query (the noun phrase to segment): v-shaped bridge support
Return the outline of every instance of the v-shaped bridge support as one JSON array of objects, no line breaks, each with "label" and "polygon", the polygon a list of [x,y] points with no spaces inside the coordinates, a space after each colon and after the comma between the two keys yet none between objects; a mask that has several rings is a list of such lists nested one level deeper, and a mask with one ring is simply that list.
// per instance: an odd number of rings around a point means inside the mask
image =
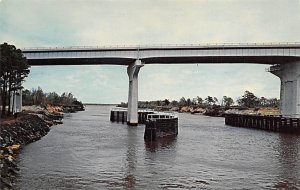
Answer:
[{"label": "v-shaped bridge support", "polygon": [[270,67],[270,72],[279,77],[281,81],[280,98],[280,106],[281,114],[286,117],[289,117],[300,118],[300,62],[292,62],[290,63],[283,63],[279,65],[275,65]]},{"label": "v-shaped bridge support", "polygon": [[128,103],[127,122],[128,125],[138,125],[138,74],[140,69],[143,65],[144,64],[140,61],[142,60],[136,60],[135,62],[131,64],[127,67],[127,71],[129,79],[129,84]]}]

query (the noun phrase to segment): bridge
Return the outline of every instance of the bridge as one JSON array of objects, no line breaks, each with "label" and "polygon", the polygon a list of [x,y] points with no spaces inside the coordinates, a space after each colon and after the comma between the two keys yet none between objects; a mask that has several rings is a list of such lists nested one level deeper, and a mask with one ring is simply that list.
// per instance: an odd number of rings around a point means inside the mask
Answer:
[{"label": "bridge", "polygon": [[[56,65],[120,65],[127,66],[127,71],[129,79],[128,108],[127,124],[136,125],[138,120],[137,114],[138,102],[138,74],[141,67],[148,64],[195,64],[207,63],[211,64],[234,63],[239,63],[246,64],[251,63],[272,65],[269,71],[281,79],[281,90],[280,94],[281,104],[281,115],[288,117],[300,117],[300,43],[228,43],[224,44],[202,44],[180,45],[159,45],[127,46],[79,47],[33,48],[26,48],[22,49],[24,55],[27,57],[29,65],[33,66]],[[21,109],[20,100],[16,100],[16,109]]]}]

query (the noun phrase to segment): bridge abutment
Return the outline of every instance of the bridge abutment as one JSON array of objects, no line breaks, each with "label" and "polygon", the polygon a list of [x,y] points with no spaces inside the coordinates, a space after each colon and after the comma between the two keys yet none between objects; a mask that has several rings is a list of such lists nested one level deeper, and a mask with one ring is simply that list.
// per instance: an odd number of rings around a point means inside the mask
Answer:
[{"label": "bridge abutment", "polygon": [[130,125],[138,125],[138,74],[140,69],[143,65],[141,61],[142,60],[136,60],[135,62],[131,64],[127,67],[127,71],[129,79],[129,84],[128,103],[128,107],[127,124]]},{"label": "bridge abutment", "polygon": [[293,62],[291,63],[285,63],[278,65],[273,66],[270,68],[270,72],[279,77],[281,81],[280,98],[280,106],[281,114],[285,117],[287,117],[300,118],[300,62]]}]

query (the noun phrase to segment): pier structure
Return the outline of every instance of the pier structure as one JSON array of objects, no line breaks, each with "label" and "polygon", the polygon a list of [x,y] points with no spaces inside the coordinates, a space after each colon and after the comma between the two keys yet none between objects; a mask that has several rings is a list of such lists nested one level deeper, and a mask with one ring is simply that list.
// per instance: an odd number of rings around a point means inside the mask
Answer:
[{"label": "pier structure", "polygon": [[300,118],[290,118],[284,117],[277,115],[264,115],[266,116],[258,115],[251,115],[231,114],[226,114],[225,117],[225,124],[228,125],[238,127],[250,128],[276,132],[282,132],[289,133],[300,134]]},{"label": "pier structure", "polygon": [[[128,123],[128,117],[129,113],[127,108],[122,108],[116,107],[111,110],[110,117],[110,121],[115,122]],[[137,123],[140,124],[145,124],[147,119],[147,116],[150,114],[156,113],[152,110],[138,110],[137,113]]]},{"label": "pier structure", "polygon": [[[30,66],[63,65],[119,65],[126,66],[129,79],[128,102],[128,112],[127,123],[130,125],[137,125],[138,115],[137,109],[138,95],[138,74],[142,66],[150,64],[199,64],[203,63],[208,64],[238,63],[243,64],[263,64],[272,65],[270,71],[280,77],[281,81],[281,114],[286,117],[300,117],[300,82],[299,78],[300,74],[300,43],[227,43],[223,44],[196,44],[174,45],[155,45],[133,46],[127,46],[67,47],[35,48],[25,48],[21,50],[27,59]],[[281,68],[275,72],[275,68]]]},{"label": "pier structure", "polygon": [[270,67],[269,71],[280,78],[281,82],[280,93],[280,98],[281,102],[280,103],[281,113],[284,117],[299,118],[300,118],[300,61],[296,62],[277,64]]}]

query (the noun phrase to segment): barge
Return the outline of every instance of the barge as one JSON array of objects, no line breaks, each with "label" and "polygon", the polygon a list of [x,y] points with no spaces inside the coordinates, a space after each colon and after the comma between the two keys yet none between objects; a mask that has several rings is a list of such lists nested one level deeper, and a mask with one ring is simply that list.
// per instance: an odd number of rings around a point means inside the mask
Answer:
[{"label": "barge", "polygon": [[147,115],[147,119],[145,124],[145,128],[144,139],[147,141],[154,141],[160,138],[169,137],[176,137],[178,134],[178,116],[173,113],[163,112],[159,112],[157,113],[149,114]]}]

